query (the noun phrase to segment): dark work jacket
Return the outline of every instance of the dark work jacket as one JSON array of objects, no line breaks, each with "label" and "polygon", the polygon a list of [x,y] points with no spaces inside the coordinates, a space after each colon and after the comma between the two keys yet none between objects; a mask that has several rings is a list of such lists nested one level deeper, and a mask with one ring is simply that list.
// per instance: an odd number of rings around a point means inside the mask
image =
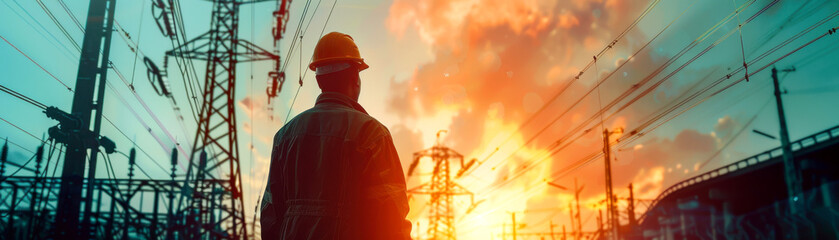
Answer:
[{"label": "dark work jacket", "polygon": [[318,97],[314,107],[298,115],[278,131],[274,138],[268,181],[261,207],[261,230],[263,239],[410,239],[411,223],[405,219],[409,209],[407,199],[405,180],[400,162],[388,129],[368,114],[357,102],[342,94],[325,92]]}]

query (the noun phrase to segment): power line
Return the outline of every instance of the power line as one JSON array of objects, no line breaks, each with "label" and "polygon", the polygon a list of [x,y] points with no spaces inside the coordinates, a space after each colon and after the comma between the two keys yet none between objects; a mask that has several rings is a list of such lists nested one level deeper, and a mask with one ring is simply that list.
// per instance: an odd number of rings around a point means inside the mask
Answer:
[{"label": "power line", "polygon": [[[646,16],[650,13],[655,6],[661,1],[659,0],[655,0],[648,5],[646,9],[626,28],[611,42],[600,51],[574,78],[574,80],[565,85],[535,112],[522,123],[517,126],[513,133],[519,132],[524,126],[529,124],[532,121],[541,113],[545,110],[568,89],[572,83],[580,78],[594,63],[597,58],[601,57],[608,50],[613,48],[616,43],[620,40]],[[671,22],[660,32],[652,39],[645,44],[640,50],[627,59],[630,59],[652,42],[656,38],[673,23]],[[510,134],[507,138],[494,148],[493,154],[499,148],[511,140],[516,134]],[[539,131],[538,135],[554,123],[552,122],[549,126]],[[527,145],[534,139],[532,138],[523,145]],[[522,146],[513,152],[519,151],[524,146]],[[475,169],[481,166],[483,163],[482,161]],[[684,11],[680,16],[675,19],[678,19],[684,14]],[[602,82],[596,84],[599,86]],[[687,9],[694,5],[692,4]],[[623,63],[628,62],[628,60]]]},{"label": "power line", "polygon": [[[760,68],[753,72],[749,73],[750,76],[752,76],[763,71],[776,63],[781,60],[797,52],[815,42],[823,38],[836,32],[839,27],[835,27],[830,29],[825,33],[800,46],[772,61],[766,64]],[[729,88],[745,80],[747,76],[743,76],[743,77],[736,80],[730,84],[708,96],[706,99],[716,95]],[[566,176],[567,172],[564,175],[553,179],[557,179]],[[692,105],[695,106],[700,103],[705,101],[704,100]],[[557,174],[552,174],[553,177]]]},{"label": "power line", "polygon": [[21,131],[34,138],[42,142],[46,143],[45,141],[35,135],[24,129],[16,125],[1,117],[0,116],[0,120],[1,120],[16,128]]},{"label": "power line", "polygon": [[[515,176],[497,185],[503,185],[522,175],[526,172],[532,169],[537,165],[571,144],[577,139],[583,136],[582,134],[588,133],[592,128],[589,128],[583,131],[583,128],[603,114],[608,110],[630,95],[636,90],[662,72],[678,59],[707,38],[707,36],[723,27],[721,23],[731,20],[733,15],[729,15],[684,48],[678,53],[672,57],[661,66],[639,82],[601,109],[588,119],[551,144],[548,148],[557,150],[550,153],[533,164],[529,164],[518,172],[513,175]],[[677,72],[681,71],[686,66],[694,61],[732,34],[736,29],[733,30],[716,41],[685,63],[665,77],[660,80],[640,94],[622,108],[616,111],[607,118],[610,118],[641,97],[647,94],[666,80],[673,76]],[[760,11],[746,21],[747,23],[754,19],[757,15],[761,14],[767,9],[779,1],[776,0],[770,3]],[[581,135],[569,141],[570,138],[582,131]],[[565,145],[557,149],[563,142]],[[561,114],[555,121],[562,116]],[[509,158],[515,155],[510,155]]]},{"label": "power line", "polygon": [[59,29],[72,44],[72,45],[77,51],[81,51],[80,45],[76,42],[65,28],[61,25],[59,21],[53,14],[44,4],[41,0],[35,0],[38,4],[44,11],[48,16],[56,25]]},{"label": "power line", "polygon": [[[289,119],[290,114],[296,102],[297,97],[302,87],[303,80],[308,73],[310,71],[305,71],[305,67],[304,69],[304,73],[299,82],[299,85],[292,102],[289,108],[288,112],[284,121],[284,123],[288,121]],[[320,34],[320,37],[322,37],[326,27],[328,24],[334,9],[337,3],[337,0],[335,0],[331,8],[327,18],[323,26],[322,30]],[[315,56],[311,56],[309,61],[310,63],[313,58]],[[300,46],[301,50],[301,56],[299,57],[302,57],[302,45]],[[302,66],[302,62],[301,60],[301,64]],[[307,31],[306,29],[304,32]],[[288,63],[289,61],[285,62]],[[307,28],[308,30],[308,25]]]},{"label": "power line", "polygon": [[[185,157],[187,156],[185,151],[183,150],[169,131],[162,123],[154,112],[150,110],[150,109],[146,103],[133,89],[132,85],[128,83],[128,81],[111,60],[108,63],[110,67],[118,77],[131,91],[131,92],[144,109],[152,118],[158,126],[164,133],[172,142],[176,143],[176,146]],[[124,105],[128,108],[133,111],[132,107],[125,101],[119,92],[114,89],[110,82],[106,82],[106,85],[111,88],[114,92],[122,101]],[[173,100],[173,109],[176,114],[180,116],[179,109]],[[140,51],[139,48],[139,42],[132,47],[129,43],[129,47],[136,50],[135,54]],[[59,28],[64,29],[61,23],[57,21],[54,22]],[[123,30],[124,35],[128,33],[115,21],[118,28]],[[68,15],[73,19],[77,18],[68,10]],[[182,117],[175,120],[178,121],[183,125],[182,121],[183,121]],[[49,12],[49,10],[46,6],[42,6],[45,11]],[[124,39],[128,45],[129,42],[133,43],[133,41],[128,40],[124,38]],[[135,112],[135,116],[140,120],[139,116]],[[80,28],[81,32],[84,33],[85,31]],[[188,140],[183,140],[185,141],[189,144]],[[39,2],[42,0],[38,0]],[[166,149],[164,146],[164,150]],[[186,131],[185,129],[182,130]],[[136,61],[135,64],[136,67]]]},{"label": "power line", "polygon": [[84,29],[82,25],[78,19],[72,13],[66,5],[64,1],[65,0],[58,0],[58,1],[60,5],[69,16],[71,16],[71,19],[76,25],[80,30],[85,31],[82,29]]},{"label": "power line", "polygon": [[11,95],[21,100],[31,104],[34,106],[45,110],[47,106],[37,101],[17,92],[2,85],[0,85],[0,91],[6,92],[6,93]]},{"label": "power line", "polygon": [[69,86],[59,79],[54,75],[29,56],[22,51],[16,46],[10,42],[4,37],[0,34],[0,39],[1,39],[11,46],[17,51],[33,63],[50,76],[57,81],[67,89],[68,91],[73,92],[73,91]]},{"label": "power line", "polygon": [[[601,155],[595,153],[565,168],[552,174],[552,179],[557,179],[566,176],[572,172],[589,163]],[[757,71],[750,73],[751,76],[764,70],[768,67],[780,60],[787,57],[803,48],[824,37],[832,34],[836,32],[837,28],[832,28],[822,35],[782,56],[757,70]],[[706,99],[712,97],[747,78],[745,76],[738,80],[719,90],[706,98]],[[762,59],[763,57],[778,49],[773,47],[773,49],[761,55],[761,57],[754,60],[752,62]],[[738,69],[722,78],[726,79],[743,69]],[[695,106],[704,101],[704,100],[693,105]],[[556,151],[548,156],[558,153]],[[559,173],[561,176],[555,178]],[[785,41],[784,45],[789,42]],[[610,117],[615,116],[613,115],[609,116]],[[567,147],[570,143],[566,145]]]},{"label": "power line", "polygon": [[[0,84],[0,90],[33,105],[34,106],[42,109],[46,109],[46,105],[6,87]],[[120,133],[129,141],[136,145],[136,142],[130,139],[125,132],[115,125],[108,117],[103,115],[103,118],[109,123]],[[144,150],[138,147],[149,159],[164,171],[166,174],[168,170],[164,168],[153,158]],[[31,136],[38,138],[34,135],[13,124],[3,119],[5,121],[11,125],[25,132]],[[166,150],[166,148],[163,149]]]},{"label": "power line", "polygon": [[[7,3],[10,1],[0,1],[10,9],[32,29],[37,33],[44,39],[51,39],[50,44],[51,44],[58,49],[63,49],[62,53],[67,56],[72,53],[66,45],[62,42],[43,26],[43,24],[32,16],[29,12],[18,3],[17,0],[12,1],[19,8],[17,9],[13,8],[12,6]],[[25,18],[18,12],[23,11],[29,18]],[[32,22],[40,28],[38,30]],[[49,38],[45,34],[49,35]],[[67,58],[72,58],[71,56]]]}]

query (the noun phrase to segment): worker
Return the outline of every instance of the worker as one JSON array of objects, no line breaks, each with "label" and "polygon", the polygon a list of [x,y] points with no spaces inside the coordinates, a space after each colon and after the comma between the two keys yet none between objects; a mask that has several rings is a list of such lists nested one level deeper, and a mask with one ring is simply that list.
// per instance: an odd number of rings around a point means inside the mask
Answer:
[{"label": "worker", "polygon": [[368,114],[358,102],[361,89],[359,72],[368,68],[351,36],[342,33],[332,32],[323,36],[316,45],[309,69],[315,71],[318,85],[322,92],[318,97],[314,107],[301,113],[282,127],[274,136],[268,180],[261,206],[262,239],[410,239],[411,223],[405,218],[409,210],[404,175],[390,133],[386,127]]}]

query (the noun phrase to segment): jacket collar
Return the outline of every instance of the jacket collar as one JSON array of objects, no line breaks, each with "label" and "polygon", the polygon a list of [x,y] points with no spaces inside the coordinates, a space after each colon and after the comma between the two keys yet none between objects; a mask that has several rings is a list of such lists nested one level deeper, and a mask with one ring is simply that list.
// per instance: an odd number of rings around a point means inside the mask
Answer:
[{"label": "jacket collar", "polygon": [[339,93],[329,92],[322,92],[318,97],[316,101],[316,106],[324,103],[329,102],[337,103],[356,110],[369,115],[366,111],[358,102],[354,100],[349,97]]}]

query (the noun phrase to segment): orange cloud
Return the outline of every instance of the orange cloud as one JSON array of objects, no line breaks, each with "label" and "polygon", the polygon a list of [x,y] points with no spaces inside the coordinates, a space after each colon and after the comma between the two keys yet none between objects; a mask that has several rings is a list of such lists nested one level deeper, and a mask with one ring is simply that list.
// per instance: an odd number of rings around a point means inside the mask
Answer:
[{"label": "orange cloud", "polygon": [[[602,77],[628,58],[626,52],[637,50],[643,42],[623,41],[610,50],[616,54],[606,55],[598,66],[591,69],[577,81],[573,78],[581,69],[643,10],[644,4],[612,0],[582,0],[550,2],[533,0],[396,0],[391,6],[386,25],[393,35],[400,37],[407,31],[414,31],[433,51],[433,61],[422,64],[406,79],[392,79],[387,109],[405,121],[394,136],[395,142],[406,141],[413,142],[399,151],[416,151],[421,149],[405,149],[421,138],[415,134],[431,135],[437,129],[448,129],[446,144],[469,158],[483,159],[495,147],[501,145],[500,150],[473,174],[475,179],[464,179],[464,185],[487,198],[486,205],[476,209],[481,214],[466,217],[469,226],[476,224],[493,224],[494,219],[510,219],[503,211],[550,207],[569,196],[546,190],[542,179],[553,177],[552,173],[574,168],[576,162],[603,148],[600,127],[593,128],[558,154],[549,158],[546,147],[588,119],[603,106],[635,83],[629,80],[642,78],[664,60],[652,52],[643,52],[635,57],[595,93],[587,97],[546,129],[541,130],[590,90],[596,75]],[[706,156],[706,152],[717,148],[715,135],[686,129],[672,139],[652,138],[638,147],[615,153],[614,185],[624,187],[635,180],[641,196],[650,197],[671,183],[694,171],[694,163]],[[658,101],[645,98],[613,119],[604,119],[604,125],[609,128],[632,127],[672,97],[663,94]],[[577,168],[574,175],[587,184],[582,196],[589,201],[601,198],[604,186],[602,158],[591,162],[591,167]],[[550,216],[528,213],[522,219],[527,222],[540,222]],[[543,106],[547,109],[527,125],[515,131],[517,127]],[[679,159],[686,165],[674,173],[667,173],[666,168],[675,168],[674,159]],[[514,151],[538,132],[542,134],[519,152]],[[425,202],[417,197],[411,208],[423,209]],[[567,90],[554,101],[548,100],[572,81]],[[637,32],[629,32],[632,39],[646,39]],[[593,213],[595,206],[582,210],[584,215]],[[476,239],[486,239],[487,235],[468,235]],[[507,181],[511,181],[501,189],[492,188]],[[501,144],[507,136],[511,136],[509,144]],[[516,173],[533,168],[518,178]]]}]

